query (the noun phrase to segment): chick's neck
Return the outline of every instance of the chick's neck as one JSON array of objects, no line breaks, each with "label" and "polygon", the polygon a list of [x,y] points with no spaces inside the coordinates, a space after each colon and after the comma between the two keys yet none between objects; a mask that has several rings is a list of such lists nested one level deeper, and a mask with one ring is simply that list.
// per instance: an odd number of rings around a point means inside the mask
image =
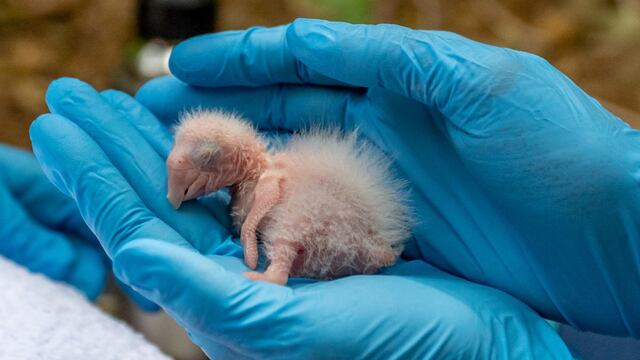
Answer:
[{"label": "chick's neck", "polygon": [[243,167],[241,174],[240,180],[230,186],[231,196],[235,198],[244,198],[252,195],[259,178],[263,174],[267,167],[270,160],[269,154],[263,149],[252,149],[252,151],[246,151],[241,155],[236,164]]}]

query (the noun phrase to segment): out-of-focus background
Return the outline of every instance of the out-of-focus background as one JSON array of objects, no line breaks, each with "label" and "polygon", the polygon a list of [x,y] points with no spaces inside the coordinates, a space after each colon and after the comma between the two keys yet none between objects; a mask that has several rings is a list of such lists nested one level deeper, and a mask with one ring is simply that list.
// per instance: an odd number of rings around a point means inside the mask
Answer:
[{"label": "out-of-focus background", "polygon": [[477,40],[533,52],[546,58],[594,96],[635,111],[640,110],[640,0],[483,0],[216,0],[167,0],[155,1],[133,0],[1,0],[0,5],[0,117],[2,123],[0,141],[28,148],[27,127],[36,115],[46,110],[42,96],[48,83],[58,76],[77,76],[100,88],[115,87],[133,91],[143,79],[136,65],[136,56],[146,39],[141,38],[138,23],[139,5],[175,4],[183,9],[212,6],[215,14],[211,30],[239,29],[257,25],[267,26],[286,23],[297,17],[315,17],[365,23],[396,23],[420,29],[444,29],[457,32]]},{"label": "out-of-focus background", "polygon": [[[180,39],[197,33],[283,24],[299,17],[312,17],[363,23],[396,23],[419,29],[440,29],[453,31],[480,41],[536,53],[546,58],[592,95],[607,102],[606,106],[635,126],[640,126],[624,109],[640,112],[640,0],[634,0],[366,0],[23,0],[0,0],[0,142],[29,148],[28,126],[37,115],[46,111],[44,93],[50,81],[61,76],[80,77],[100,89],[115,87],[132,93],[149,77],[166,72],[165,61],[170,47]],[[172,356],[184,359],[197,359],[203,356],[188,343],[179,327],[169,332],[164,324],[171,322],[161,317],[145,315],[137,311],[116,292],[111,290],[99,302],[104,309],[133,323]]]}]

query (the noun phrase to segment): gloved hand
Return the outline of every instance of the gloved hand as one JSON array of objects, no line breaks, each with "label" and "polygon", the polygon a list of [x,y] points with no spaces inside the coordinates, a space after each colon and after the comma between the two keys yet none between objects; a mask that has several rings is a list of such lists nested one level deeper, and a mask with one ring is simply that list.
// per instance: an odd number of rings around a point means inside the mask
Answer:
[{"label": "gloved hand", "polygon": [[141,89],[136,97],[166,124],[176,121],[178,111],[198,106],[230,108],[243,114],[263,129],[295,130],[317,124],[334,125],[347,130],[358,128],[361,134],[395,157],[398,170],[411,184],[418,223],[413,229],[414,239],[403,255],[410,259],[422,259],[453,274],[500,289],[520,299],[546,317],[568,323],[580,329],[610,334],[640,337],[640,172],[640,140],[638,131],[631,129],[544,60],[531,54],[481,44],[451,33],[413,30],[393,25],[365,26],[300,19],[287,27],[261,28],[195,37],[175,47],[169,64],[175,77],[154,80]]},{"label": "gloved hand", "polygon": [[47,180],[34,156],[28,152],[0,144],[0,255],[10,259],[34,272],[41,273],[53,279],[64,281],[76,287],[88,297],[94,299],[104,287],[107,267],[96,240],[82,220],[73,200],[63,195]]},{"label": "gloved hand", "polygon": [[[110,264],[97,240],[83,221],[74,201],[57,190],[44,175],[35,157],[28,152],[0,144],[0,255],[10,259],[34,272],[42,273],[51,279],[65,281],[83,292],[89,299],[94,300],[103,290]],[[139,307],[147,311],[156,311],[159,307],[123,284],[119,285]]]},{"label": "gloved hand", "polygon": [[[380,275],[348,277],[326,282],[291,280],[290,287],[250,281],[239,273],[247,270],[240,258],[243,252],[231,232],[227,203],[222,196],[186,203],[176,212],[166,198],[166,174],[164,161],[171,147],[171,135],[150,112],[126,94],[110,90],[99,93],[78,80],[64,79],[53,82],[47,93],[47,102],[52,113],[41,116],[32,126],[31,133],[36,155],[53,184],[76,201],[83,216],[113,260],[115,273],[121,280],[163,307],[187,330],[194,342],[214,359],[275,358],[311,359],[324,358],[463,358],[539,358],[570,359],[570,354],[556,332],[531,309],[505,293],[452,276],[420,260],[403,261]],[[257,101],[244,104],[259,115],[253,120],[263,123],[272,119],[270,108],[253,108],[257,105],[269,106],[268,96],[273,90],[254,91]],[[221,100],[242,102],[248,99],[243,91],[228,91]],[[310,94],[347,94],[348,90],[299,89]],[[315,111],[325,100],[309,104],[309,111]],[[294,124],[296,118],[282,118]]]}]

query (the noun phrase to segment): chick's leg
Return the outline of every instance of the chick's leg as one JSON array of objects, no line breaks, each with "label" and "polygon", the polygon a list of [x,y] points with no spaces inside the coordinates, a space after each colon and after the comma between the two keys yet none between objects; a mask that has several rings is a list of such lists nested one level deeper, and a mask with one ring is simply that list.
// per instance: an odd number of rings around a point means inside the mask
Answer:
[{"label": "chick's leg", "polygon": [[264,273],[252,272],[248,272],[243,274],[250,279],[269,282],[281,285],[285,285],[287,283],[291,268],[297,256],[298,256],[299,244],[296,242],[285,240],[279,240],[272,243],[270,254],[270,264]]},{"label": "chick's leg", "polygon": [[280,201],[281,197],[280,185],[281,177],[276,176],[269,174],[265,174],[259,179],[254,192],[255,196],[254,202],[241,228],[241,242],[244,249],[245,263],[250,269],[255,269],[257,265],[258,256],[256,231],[260,222],[271,209],[275,205]]}]

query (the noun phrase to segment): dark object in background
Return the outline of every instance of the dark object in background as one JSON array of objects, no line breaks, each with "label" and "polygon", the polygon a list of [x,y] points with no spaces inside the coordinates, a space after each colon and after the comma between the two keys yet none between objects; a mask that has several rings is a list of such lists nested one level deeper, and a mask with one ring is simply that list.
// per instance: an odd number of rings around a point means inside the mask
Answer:
[{"label": "dark object in background", "polygon": [[213,31],[217,5],[215,0],[139,0],[138,17],[138,31],[140,36],[147,39],[160,38],[167,40],[178,40]]},{"label": "dark object in background", "polygon": [[622,360],[636,360],[640,359],[640,340],[631,338],[624,338],[600,335],[588,332],[582,332],[565,325],[561,325],[558,331],[564,341],[577,359],[584,360],[607,360],[611,359]]},{"label": "dark object in background", "polygon": [[119,86],[133,93],[143,83],[152,78],[169,74],[169,58],[173,46],[182,40],[198,35],[214,32],[218,1],[214,0],[137,0],[138,7],[137,20],[138,35],[141,40],[132,58],[134,64],[131,77],[122,82]]}]

